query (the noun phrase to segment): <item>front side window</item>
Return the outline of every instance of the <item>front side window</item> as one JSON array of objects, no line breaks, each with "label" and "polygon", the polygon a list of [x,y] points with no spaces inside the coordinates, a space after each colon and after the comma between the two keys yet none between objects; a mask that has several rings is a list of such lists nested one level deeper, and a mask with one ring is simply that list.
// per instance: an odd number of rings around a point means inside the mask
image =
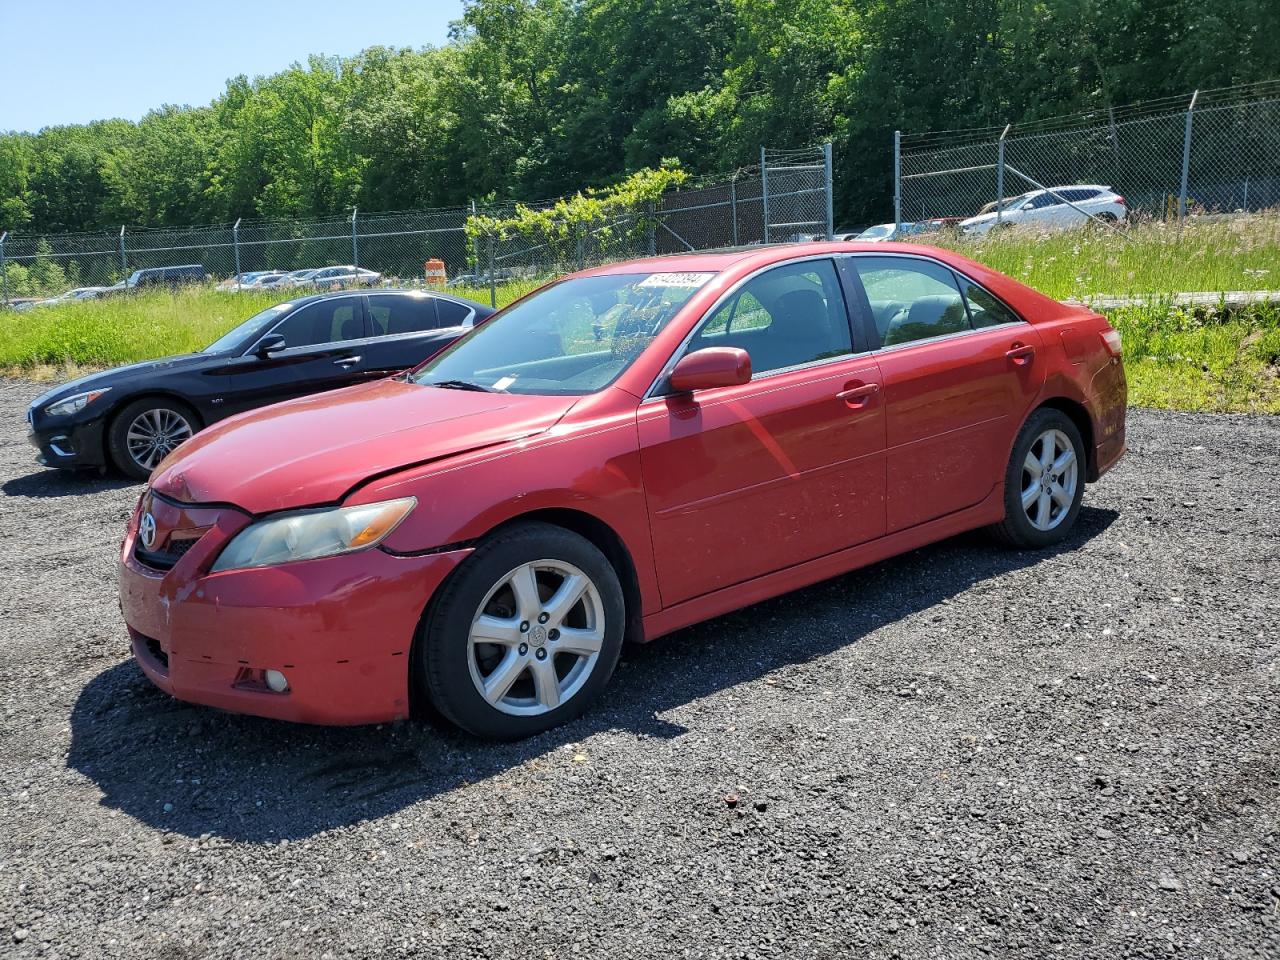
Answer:
[{"label": "front side window", "polygon": [[865,289],[875,326],[882,346],[890,346],[957,333],[970,328],[965,305],[953,274],[942,265],[906,257],[853,257],[854,265]]},{"label": "front side window", "polygon": [[778,266],[755,277],[713,311],[686,347],[686,353],[708,347],[722,346],[743,348],[751,358],[753,375],[845,355],[852,352],[850,329],[842,294],[833,262],[823,259]]},{"label": "front side window", "polygon": [[451,327],[463,325],[472,312],[472,308],[454,301],[442,298],[436,298],[435,303],[439,318],[440,327]]},{"label": "front side window", "polygon": [[555,283],[506,308],[413,373],[411,380],[421,384],[544,395],[581,395],[596,392],[611,383],[633,363],[694,293],[715,275],[709,272],[673,273],[655,272],[577,277]]},{"label": "front side window", "polygon": [[350,297],[329,300],[321,300],[302,307],[279,323],[271,332],[284,335],[286,348],[310,346],[318,344],[358,339],[363,336],[363,324],[357,301]]}]

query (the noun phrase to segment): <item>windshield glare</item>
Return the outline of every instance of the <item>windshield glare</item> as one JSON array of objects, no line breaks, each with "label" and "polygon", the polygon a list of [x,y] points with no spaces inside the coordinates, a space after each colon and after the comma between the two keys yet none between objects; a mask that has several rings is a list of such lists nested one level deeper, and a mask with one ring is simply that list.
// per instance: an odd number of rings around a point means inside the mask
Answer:
[{"label": "windshield glare", "polygon": [[866,229],[859,235],[857,239],[873,239],[888,236],[894,232],[894,225],[881,225]]},{"label": "windshield glare", "polygon": [[283,303],[268,308],[244,321],[207,346],[202,352],[211,354],[229,351],[248,340],[254,339],[277,320],[292,307],[293,303]]},{"label": "windshield glare", "polygon": [[428,385],[455,380],[513,394],[582,395],[600,390],[615,380],[647,347],[697,289],[711,279],[714,273],[644,273],[573,278],[549,286],[498,314],[411,375],[414,382]]}]

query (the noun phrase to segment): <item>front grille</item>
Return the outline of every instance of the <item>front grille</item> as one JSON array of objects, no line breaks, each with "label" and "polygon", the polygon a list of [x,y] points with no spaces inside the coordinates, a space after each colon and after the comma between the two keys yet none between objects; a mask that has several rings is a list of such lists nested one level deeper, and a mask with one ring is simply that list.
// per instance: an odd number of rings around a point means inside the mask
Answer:
[{"label": "front grille", "polygon": [[169,570],[198,542],[199,536],[193,538],[171,539],[161,551],[148,551],[143,549],[140,542],[135,545],[135,556],[140,563],[157,570]]}]

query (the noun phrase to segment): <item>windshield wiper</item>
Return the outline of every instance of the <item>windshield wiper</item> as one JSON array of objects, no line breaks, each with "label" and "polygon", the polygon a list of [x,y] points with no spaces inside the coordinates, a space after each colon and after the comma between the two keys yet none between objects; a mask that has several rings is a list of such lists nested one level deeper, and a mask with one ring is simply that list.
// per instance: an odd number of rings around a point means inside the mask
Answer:
[{"label": "windshield wiper", "polygon": [[454,389],[481,392],[497,392],[492,388],[470,381],[458,379],[441,381],[428,381],[425,385],[448,389]]}]

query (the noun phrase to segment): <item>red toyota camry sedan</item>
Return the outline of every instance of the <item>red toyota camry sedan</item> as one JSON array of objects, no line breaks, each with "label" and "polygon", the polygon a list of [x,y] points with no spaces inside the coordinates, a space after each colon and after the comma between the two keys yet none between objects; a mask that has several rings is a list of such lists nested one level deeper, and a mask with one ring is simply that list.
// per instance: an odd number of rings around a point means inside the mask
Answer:
[{"label": "red toyota camry sedan", "polygon": [[1049,298],[950,251],[912,245],[819,243],[623,262],[562,278],[516,302],[443,352],[404,375],[242,414],[203,431],[160,463],[128,524],[120,562],[121,603],[136,658],[151,681],[177,698],[239,712],[312,723],[357,724],[392,720],[427,700],[469,732],[498,739],[528,736],[580,714],[605,689],[625,639],[644,640],[972,528],[987,527],[1018,548],[1044,547],[1065,537],[1077,518],[1085,483],[1097,480],[1124,453],[1126,393],[1119,334],[1100,315]]}]

